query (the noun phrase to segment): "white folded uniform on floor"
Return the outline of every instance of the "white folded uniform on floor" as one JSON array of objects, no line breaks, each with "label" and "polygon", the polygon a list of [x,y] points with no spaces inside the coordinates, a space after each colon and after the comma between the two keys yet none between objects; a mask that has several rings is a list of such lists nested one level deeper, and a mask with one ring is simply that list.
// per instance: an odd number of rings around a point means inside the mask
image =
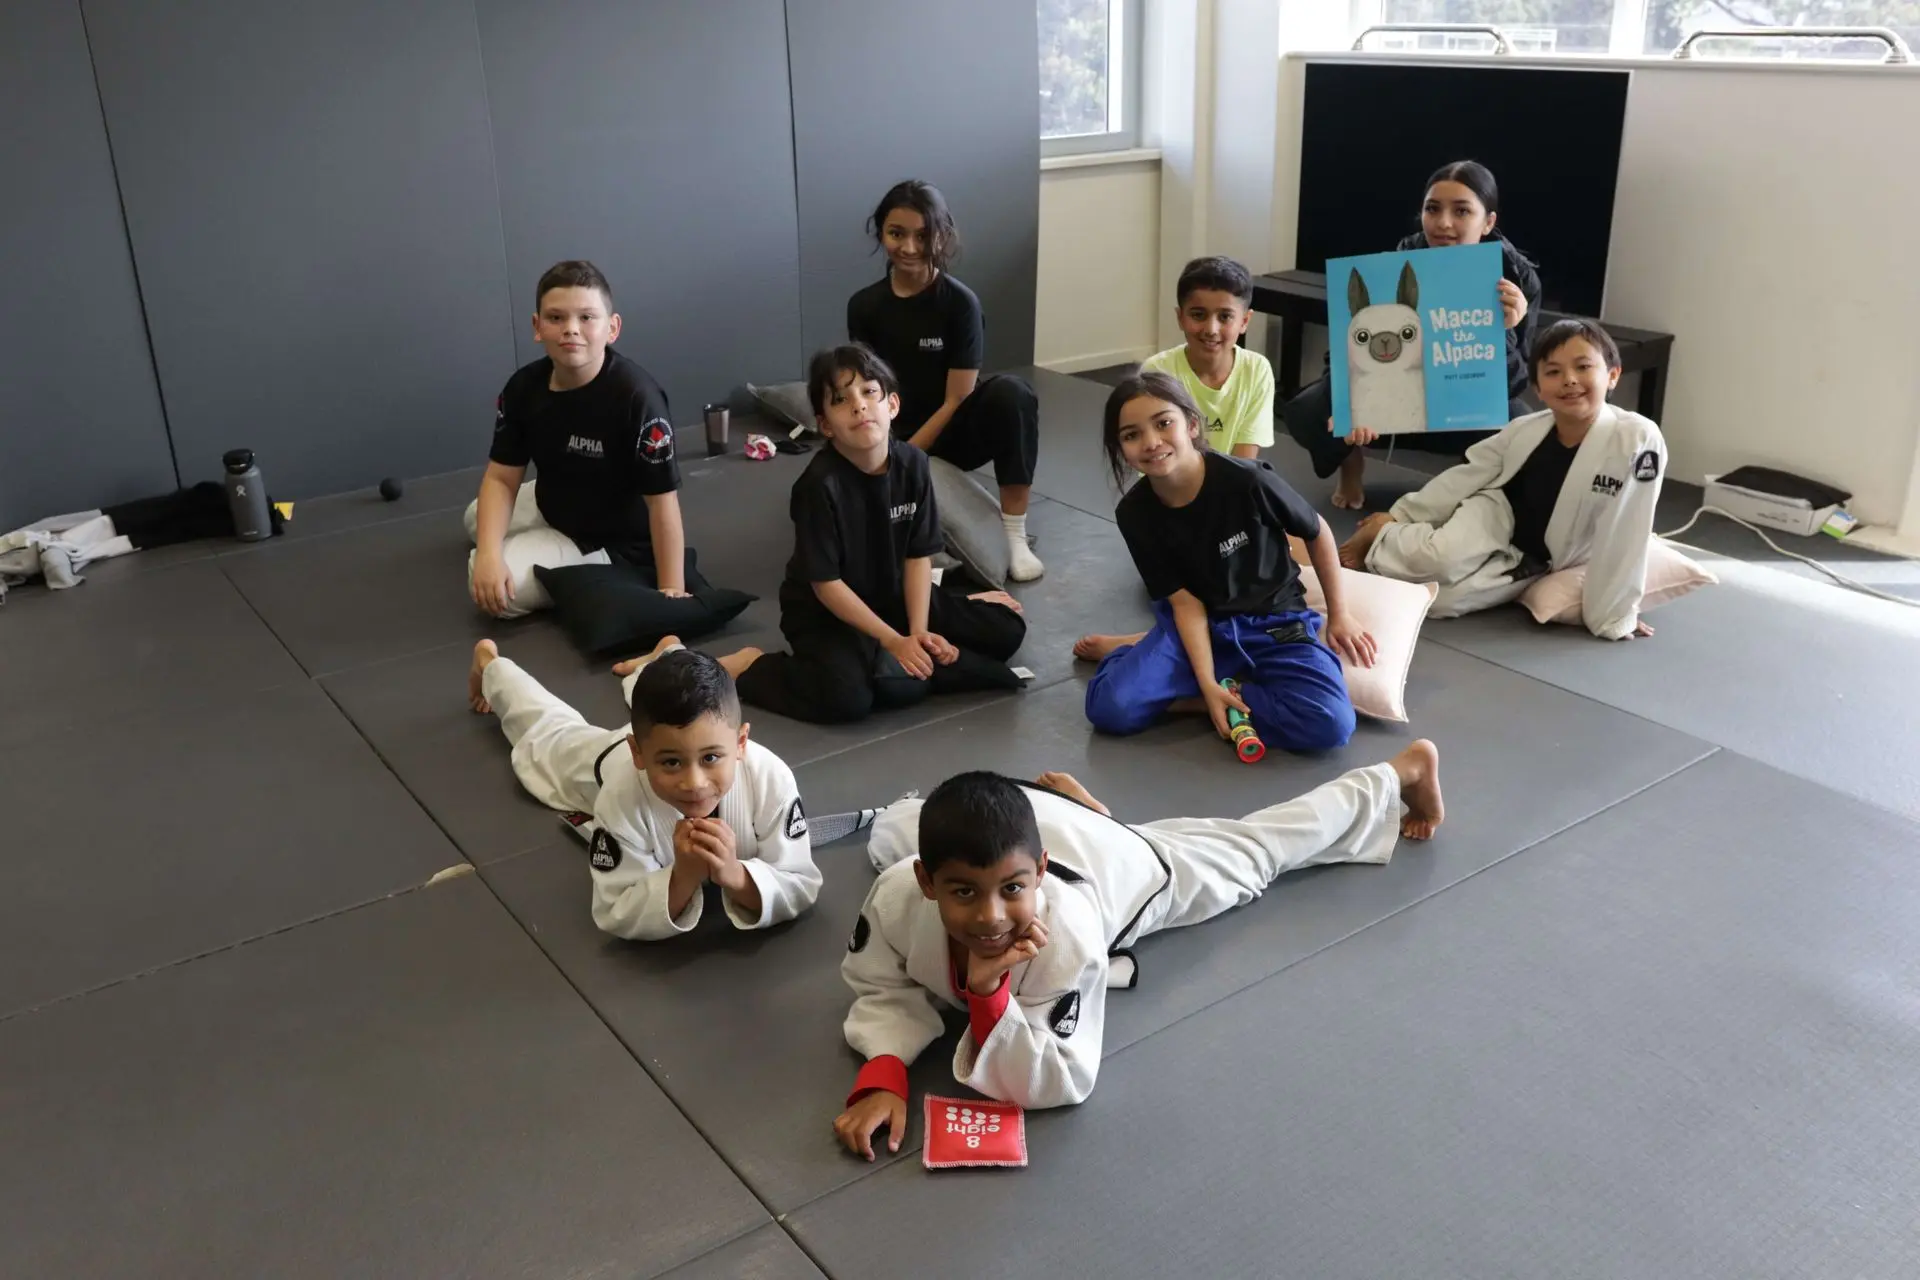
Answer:
[{"label": "white folded uniform on floor", "polygon": [[[592,915],[599,929],[635,941],[665,939],[692,930],[702,917],[704,892],[695,892],[677,919],[668,913],[669,876],[673,862],[673,832],[683,815],[659,797],[632,758],[626,729],[595,728],[510,660],[500,657],[487,666],[481,687],[512,746],[512,765],[521,783],[536,799],[558,810],[592,813],[595,829],[589,843],[593,885]],[[750,739],[716,814],[734,833],[736,856],[759,890],[763,906],[758,918],[748,917],[724,894],[727,917],[741,929],[763,928],[792,919],[814,904],[822,878],[811,856],[806,818],[793,772],[777,755]],[[637,671],[624,682],[628,699]]]},{"label": "white folded uniform on floor", "polygon": [[[1522,594],[1531,579],[1515,576],[1524,557],[1510,544],[1515,518],[1504,489],[1554,426],[1551,411],[1522,417],[1466,451],[1465,460],[1392,504],[1393,522],[1384,526],[1367,554],[1366,568],[1383,576],[1440,585],[1430,616],[1450,617],[1509,602]],[[1583,622],[1600,638],[1620,639],[1633,632],[1638,622],[1654,514],[1668,457],[1660,427],[1643,416],[1608,404],[1575,453],[1544,534],[1552,571],[1587,565],[1582,594]]]},{"label": "white folded uniform on floor", "polygon": [[[1132,827],[1041,787],[1026,785],[1049,861],[1035,913],[1048,932],[1039,956],[1011,969],[1007,1007],[983,1045],[963,1033],[952,1064],[956,1080],[988,1096],[1032,1108],[1079,1103],[1091,1093],[1101,1060],[1106,992],[1110,986],[1131,987],[1138,975],[1127,946],[1155,931],[1198,923],[1256,898],[1278,875],[1301,866],[1343,862],[1386,863],[1393,853],[1403,812],[1397,774],[1385,763],[1351,772],[1305,795],[1236,820],[1177,818]],[[854,929],[841,970],[856,997],[844,1024],[847,1042],[868,1060],[890,1055],[910,1064],[944,1029],[938,1006],[968,1008],[954,988],[949,942],[935,902],[925,898],[914,874],[921,800],[889,805],[874,826],[871,857],[882,869]]]}]

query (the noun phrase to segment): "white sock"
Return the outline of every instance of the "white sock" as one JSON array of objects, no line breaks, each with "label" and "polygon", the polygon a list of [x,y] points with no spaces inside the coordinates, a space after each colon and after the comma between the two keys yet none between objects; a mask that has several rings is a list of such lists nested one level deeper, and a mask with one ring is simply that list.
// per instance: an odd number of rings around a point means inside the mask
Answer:
[{"label": "white sock", "polygon": [[1029,547],[1026,534],[1026,514],[1012,515],[1003,513],[1002,518],[1009,545],[1009,577],[1016,582],[1032,581],[1043,575],[1044,567]]}]

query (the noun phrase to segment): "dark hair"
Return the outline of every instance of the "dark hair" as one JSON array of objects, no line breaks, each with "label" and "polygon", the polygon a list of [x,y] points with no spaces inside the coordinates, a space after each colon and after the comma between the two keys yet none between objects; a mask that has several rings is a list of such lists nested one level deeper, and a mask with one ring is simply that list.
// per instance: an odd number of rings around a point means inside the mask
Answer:
[{"label": "dark hair", "polygon": [[1044,853],[1034,809],[1022,786],[1011,779],[985,770],[960,773],[942,782],[924,802],[919,815],[918,841],[920,861],[930,876],[947,863],[957,861],[973,867],[988,867],[1010,854],[1024,850],[1037,861]]},{"label": "dark hair", "polygon": [[914,179],[898,183],[887,191],[866,223],[866,229],[880,247],[884,248],[883,230],[887,216],[896,209],[905,208],[919,214],[924,221],[928,238],[927,254],[932,267],[944,271],[960,254],[960,240],[945,198],[937,188],[922,180]]},{"label": "dark hair", "polygon": [[1250,307],[1253,296],[1253,279],[1249,270],[1240,262],[1224,256],[1205,256],[1188,261],[1178,278],[1176,295],[1182,306],[1191,292],[1198,290],[1214,290],[1227,293]]},{"label": "dark hair", "polygon": [[[1137,398],[1148,397],[1168,402],[1183,412],[1194,425],[1202,422],[1201,413],[1193,397],[1176,377],[1159,371],[1138,371],[1117,383],[1107,400],[1103,416],[1103,445],[1116,487],[1124,487],[1128,468],[1120,447],[1120,415],[1126,404]],[[1200,431],[1195,447],[1207,448],[1205,433]]]},{"label": "dark hair", "polygon": [[852,372],[858,381],[874,381],[880,384],[883,394],[897,394],[899,389],[897,378],[889,365],[866,344],[856,342],[818,351],[811,359],[807,379],[807,388],[810,404],[816,416],[824,416],[824,406],[843,373]]},{"label": "dark hair", "polygon": [[569,288],[593,288],[601,292],[610,311],[613,305],[613,293],[605,275],[591,262],[583,260],[567,260],[555,264],[542,274],[536,287],[536,313],[546,293],[554,289]]},{"label": "dark hair", "polygon": [[1597,349],[1609,369],[1620,369],[1621,359],[1616,342],[1597,321],[1580,318],[1563,318],[1540,330],[1534,338],[1529,355],[1529,369],[1532,382],[1538,387],[1540,366],[1552,354],[1572,340],[1584,338]]},{"label": "dark hair", "polygon": [[1443,182],[1457,183],[1468,188],[1489,214],[1497,214],[1499,210],[1499,195],[1497,182],[1489,169],[1481,163],[1471,160],[1459,160],[1444,165],[1430,176],[1422,190],[1422,199],[1436,185]]},{"label": "dark hair", "polygon": [[739,697],[732,675],[712,656],[684,648],[669,651],[645,666],[632,688],[630,727],[637,740],[657,725],[687,726],[709,713],[736,728],[742,720]]}]

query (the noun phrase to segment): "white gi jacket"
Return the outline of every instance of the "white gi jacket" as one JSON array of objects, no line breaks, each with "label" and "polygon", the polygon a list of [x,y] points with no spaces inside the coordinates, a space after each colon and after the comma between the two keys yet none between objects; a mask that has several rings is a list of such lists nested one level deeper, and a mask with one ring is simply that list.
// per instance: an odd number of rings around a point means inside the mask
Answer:
[{"label": "white gi jacket", "polygon": [[[1587,565],[1582,601],[1583,622],[1595,636],[1620,640],[1637,626],[1656,502],[1668,460],[1661,429],[1649,419],[1609,404],[1577,450],[1545,532],[1552,570]],[[1495,435],[1468,448],[1464,461],[1393,504],[1390,512],[1396,522],[1442,525],[1452,518],[1468,498],[1507,485],[1554,425],[1550,410],[1517,419]]]},{"label": "white gi jacket", "polygon": [[[673,860],[673,830],[683,815],[656,795],[643,772],[632,765],[623,744],[604,760],[602,787],[594,807],[595,833],[589,845],[593,871],[592,917],[602,931],[632,940],[660,940],[694,929],[702,915],[704,891],[696,892],[678,918],[668,916],[669,877]],[[744,915],[729,895],[724,898],[728,918],[740,929],[762,928],[790,920],[813,905],[821,886],[822,876],[812,859],[805,815],[793,773],[777,755],[749,739],[730,789],[720,801],[717,816],[733,830],[737,857],[760,891],[763,907],[757,919]]]},{"label": "white gi jacket", "polygon": [[[1154,845],[1138,830],[1043,788],[1027,787],[1049,858],[1049,871],[1035,891],[1048,940],[1035,959],[1018,964],[1008,974],[1006,1006],[985,1042],[977,1045],[971,1032],[961,1037],[952,1062],[955,1079],[985,1095],[1032,1109],[1079,1103],[1091,1093],[1101,1063],[1105,1000],[1112,972],[1131,985],[1132,958],[1114,947],[1132,941],[1148,905],[1168,887],[1170,873]],[[856,995],[845,1022],[846,1041],[867,1060],[889,1055],[911,1064],[945,1029],[939,1006],[970,1011],[970,999],[955,992],[948,936],[935,903],[925,897],[916,880],[912,850],[874,850],[875,862],[890,862],[870,891],[850,940],[841,973]]]}]

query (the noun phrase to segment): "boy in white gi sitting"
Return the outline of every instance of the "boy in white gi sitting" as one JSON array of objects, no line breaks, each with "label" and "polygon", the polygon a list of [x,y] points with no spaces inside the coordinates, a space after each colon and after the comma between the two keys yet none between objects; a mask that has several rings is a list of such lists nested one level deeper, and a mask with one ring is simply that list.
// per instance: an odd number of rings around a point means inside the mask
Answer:
[{"label": "boy in white gi sitting", "polygon": [[484,639],[475,646],[468,693],[475,712],[496,714],[511,745],[514,772],[531,795],[556,810],[592,813],[595,829],[590,842],[594,923],[606,933],[634,940],[666,939],[693,929],[702,916],[705,883],[717,886],[727,916],[738,929],[763,928],[792,919],[815,903],[822,877],[812,859],[806,818],[792,770],[770,750],[750,740],[733,680],[718,661],[666,637],[651,654],[627,667],[623,690],[630,705],[630,728],[595,728]]},{"label": "boy in white gi sitting", "polygon": [[1302,866],[1344,862],[1387,863],[1399,836],[1427,839],[1443,818],[1436,747],[1421,739],[1387,763],[1353,771],[1296,799],[1235,819],[1175,818],[1137,826],[1121,824],[1071,776],[1050,772],[1031,785],[982,771],[955,775],[924,801],[904,800],[885,809],[874,826],[870,856],[882,870],[855,925],[841,969],[856,996],[844,1025],[848,1043],[867,1059],[834,1129],[848,1150],[872,1159],[872,1134],[883,1124],[896,1151],[906,1129],[907,1066],[944,1031],[940,1006],[967,1010],[970,1026],[955,1048],[955,1079],[991,1098],[1033,1108],[1079,1103],[1091,1093],[1100,1063],[1107,988],[1132,986],[1136,975],[1129,945],[1152,932],[1201,922],[1257,898],[1278,875]]}]

